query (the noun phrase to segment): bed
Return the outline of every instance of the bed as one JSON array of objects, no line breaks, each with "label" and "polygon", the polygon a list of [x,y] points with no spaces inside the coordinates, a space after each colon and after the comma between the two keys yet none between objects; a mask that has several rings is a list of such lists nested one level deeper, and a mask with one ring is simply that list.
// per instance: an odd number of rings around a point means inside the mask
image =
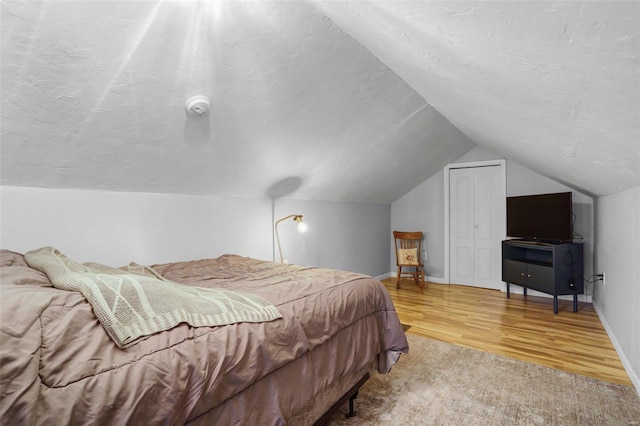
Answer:
[{"label": "bed", "polygon": [[364,275],[341,271],[281,264],[233,255],[224,255],[218,258],[153,265],[153,270],[168,280],[192,286],[237,291],[256,295],[272,303],[280,311],[281,319],[252,323],[243,322],[211,327],[192,327],[183,323],[145,338],[125,350],[115,345],[81,293],[54,288],[46,275],[30,267],[21,253],[0,250],[0,365],[1,421],[5,424],[153,424],[176,425],[248,424],[252,425],[313,424],[375,371],[387,374],[402,353],[408,353],[407,341],[387,291],[377,280]]}]

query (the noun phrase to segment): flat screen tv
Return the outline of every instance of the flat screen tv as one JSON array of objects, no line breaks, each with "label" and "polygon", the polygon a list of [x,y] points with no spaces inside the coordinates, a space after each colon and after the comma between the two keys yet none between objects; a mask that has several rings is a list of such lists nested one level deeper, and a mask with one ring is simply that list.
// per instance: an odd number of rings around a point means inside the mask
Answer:
[{"label": "flat screen tv", "polygon": [[573,229],[572,192],[557,193],[523,196],[507,197],[506,209],[507,227],[507,237],[541,241],[562,242],[573,240]]}]

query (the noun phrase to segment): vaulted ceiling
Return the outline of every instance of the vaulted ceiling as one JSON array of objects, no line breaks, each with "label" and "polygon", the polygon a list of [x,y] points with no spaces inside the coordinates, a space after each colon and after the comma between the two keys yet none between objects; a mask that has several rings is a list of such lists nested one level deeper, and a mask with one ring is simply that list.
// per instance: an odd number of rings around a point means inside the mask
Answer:
[{"label": "vaulted ceiling", "polygon": [[[200,194],[253,197],[284,196],[301,199],[390,203],[478,144],[586,193],[600,196],[640,185],[639,7],[637,2],[573,2],[265,1],[185,0],[123,1],[7,1],[1,2],[1,77],[0,178],[3,185]],[[184,102],[194,95],[204,95],[211,99],[210,115],[187,115]]]}]

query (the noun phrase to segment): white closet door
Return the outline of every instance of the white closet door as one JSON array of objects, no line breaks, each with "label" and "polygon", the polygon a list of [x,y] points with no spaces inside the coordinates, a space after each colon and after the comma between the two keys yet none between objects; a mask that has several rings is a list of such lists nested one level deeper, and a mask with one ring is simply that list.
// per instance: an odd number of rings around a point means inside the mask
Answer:
[{"label": "white closet door", "polygon": [[501,241],[504,234],[506,207],[501,188],[501,179],[499,167],[480,167],[475,169],[476,196],[475,201],[475,286],[494,289],[501,289]]},{"label": "white closet door", "polygon": [[450,169],[450,283],[459,284],[495,289],[500,289],[501,242],[505,220],[504,202],[501,187],[501,172],[498,166],[481,167],[454,169]]},{"label": "white closet door", "polygon": [[450,282],[455,284],[474,285],[475,265],[474,257],[475,243],[475,231],[474,224],[475,208],[474,169],[470,168],[450,169],[450,278]]}]

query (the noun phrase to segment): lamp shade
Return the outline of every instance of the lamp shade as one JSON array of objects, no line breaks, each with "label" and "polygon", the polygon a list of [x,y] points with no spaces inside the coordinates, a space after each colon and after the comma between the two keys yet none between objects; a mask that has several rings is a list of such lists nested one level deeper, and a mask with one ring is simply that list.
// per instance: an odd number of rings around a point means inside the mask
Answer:
[{"label": "lamp shade", "polygon": [[302,233],[306,233],[308,229],[308,227],[307,223],[300,221],[297,226],[297,228],[298,232]]},{"label": "lamp shade", "polygon": [[308,225],[304,222],[303,221],[303,216],[301,215],[294,215],[296,216],[292,219],[297,222],[298,222],[297,229],[298,232],[301,233],[305,233],[308,229]]}]

